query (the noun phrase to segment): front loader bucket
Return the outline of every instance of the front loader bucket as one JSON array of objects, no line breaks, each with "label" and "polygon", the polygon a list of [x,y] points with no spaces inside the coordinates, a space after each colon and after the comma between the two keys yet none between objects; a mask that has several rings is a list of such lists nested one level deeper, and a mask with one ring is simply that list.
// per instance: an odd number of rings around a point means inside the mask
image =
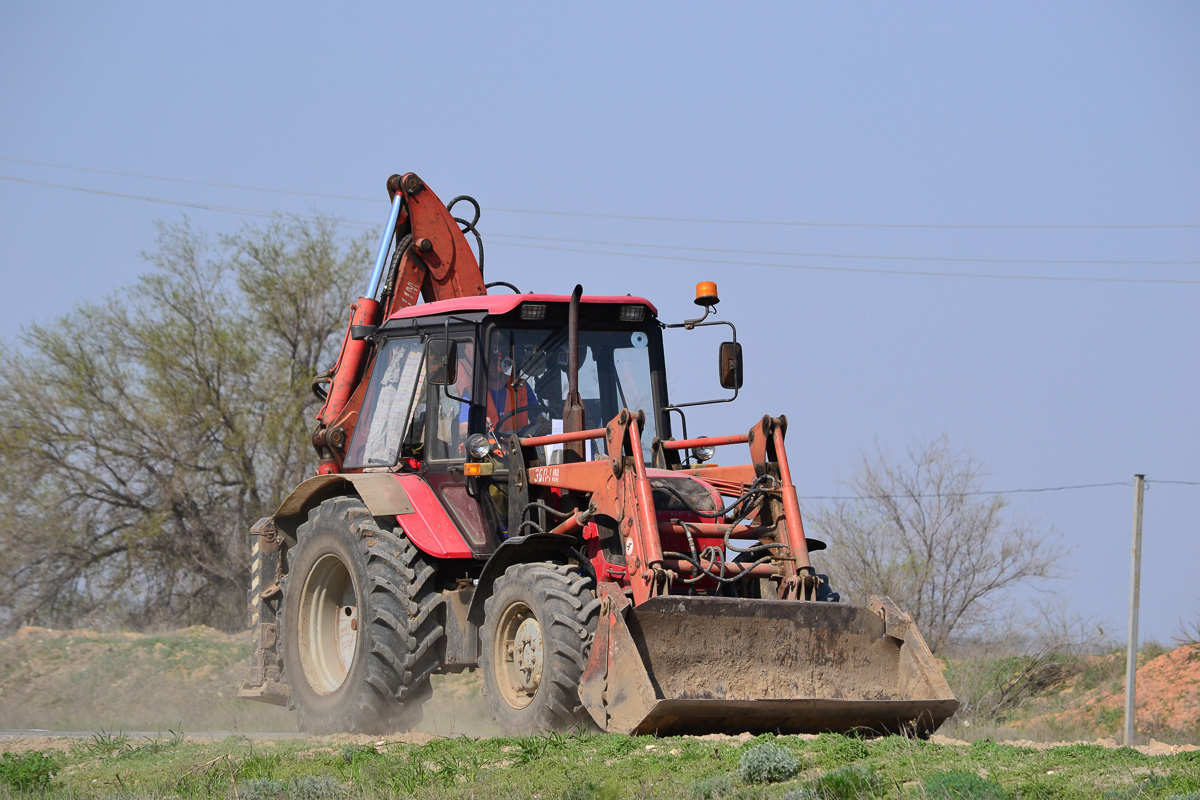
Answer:
[{"label": "front loader bucket", "polygon": [[929,649],[908,616],[886,598],[872,597],[868,607],[836,603],[701,597],[655,597],[634,608],[608,594],[580,689],[580,698],[598,724],[607,731],[656,735],[758,732],[799,733],[842,732],[929,734],[953,713],[958,705]]}]

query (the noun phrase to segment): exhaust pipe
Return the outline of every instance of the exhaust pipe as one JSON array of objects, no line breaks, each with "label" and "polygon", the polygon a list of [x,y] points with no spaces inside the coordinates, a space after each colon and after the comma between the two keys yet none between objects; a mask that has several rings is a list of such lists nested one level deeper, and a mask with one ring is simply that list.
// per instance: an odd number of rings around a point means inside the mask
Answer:
[{"label": "exhaust pipe", "polygon": [[[568,322],[568,392],[563,411],[563,433],[574,433],[584,430],[584,408],[578,390],[579,352],[579,308],[583,289],[581,285],[576,285],[570,299]],[[585,461],[585,446],[582,440],[563,444],[563,463],[576,463]]]}]

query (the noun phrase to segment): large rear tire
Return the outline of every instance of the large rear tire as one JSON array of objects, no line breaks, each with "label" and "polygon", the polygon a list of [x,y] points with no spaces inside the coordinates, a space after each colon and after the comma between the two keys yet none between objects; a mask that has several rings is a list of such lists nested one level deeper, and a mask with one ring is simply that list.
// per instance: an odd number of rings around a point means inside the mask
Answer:
[{"label": "large rear tire", "polygon": [[435,568],[403,535],[380,528],[361,500],[345,497],[327,500],[312,510],[297,532],[298,545],[288,553],[289,568],[284,587],[280,633],[284,677],[290,688],[289,706],[298,712],[301,730],[316,733],[355,732],[377,734],[410,728],[421,720],[421,706],[431,693],[428,676],[438,666],[437,643],[444,635],[440,617],[441,597],[434,585]]},{"label": "large rear tire", "polygon": [[491,705],[493,716],[506,734],[526,734],[568,730],[577,725],[589,723],[590,718],[579,699],[578,690],[600,611],[593,580],[581,574],[578,567],[548,563],[511,565],[495,582],[493,594],[485,601],[485,618],[481,633],[480,665],[483,675],[483,690]]}]

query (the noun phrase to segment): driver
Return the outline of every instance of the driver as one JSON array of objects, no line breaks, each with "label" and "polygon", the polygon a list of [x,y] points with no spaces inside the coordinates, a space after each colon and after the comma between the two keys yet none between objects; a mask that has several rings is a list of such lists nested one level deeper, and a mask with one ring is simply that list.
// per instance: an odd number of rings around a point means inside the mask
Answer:
[{"label": "driver", "polygon": [[514,375],[515,367],[513,357],[501,352],[501,336],[492,336],[487,374],[488,382],[486,401],[488,421],[499,430],[507,432],[519,431],[530,425],[536,418],[539,402],[527,379],[518,382]]}]

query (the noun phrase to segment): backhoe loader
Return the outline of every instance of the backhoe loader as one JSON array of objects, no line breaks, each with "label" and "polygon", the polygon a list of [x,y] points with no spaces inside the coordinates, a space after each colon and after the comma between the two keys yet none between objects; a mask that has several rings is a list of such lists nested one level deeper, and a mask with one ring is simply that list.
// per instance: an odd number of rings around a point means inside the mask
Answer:
[{"label": "backhoe loader", "polygon": [[[719,297],[715,283],[698,284],[695,319],[666,324],[648,299],[628,295],[522,294],[509,282],[484,283],[478,203],[463,196],[446,205],[413,173],[388,178],[391,207],[366,293],[354,303],[337,363],[312,383],[322,403],[312,439],[319,467],[253,529],[250,605],[252,664],[239,696],[293,708],[304,731],[383,733],[417,724],[433,673],[479,669],[490,712],[505,732],[527,734],[593,724],[601,730],[640,734],[851,731],[929,735],[958,707],[937,663],[909,616],[883,596],[863,605],[844,604],[809,558],[826,544],[806,537],[786,451],[787,417],[762,416],[740,434],[689,437],[683,403],[668,399],[663,329],[726,326],[731,336],[718,349],[718,381],[732,400],[743,384],[742,352],[733,324],[711,318]],[[712,455],[745,447],[748,464],[716,467]],[[474,206],[471,220],[453,216],[460,201]]]}]

